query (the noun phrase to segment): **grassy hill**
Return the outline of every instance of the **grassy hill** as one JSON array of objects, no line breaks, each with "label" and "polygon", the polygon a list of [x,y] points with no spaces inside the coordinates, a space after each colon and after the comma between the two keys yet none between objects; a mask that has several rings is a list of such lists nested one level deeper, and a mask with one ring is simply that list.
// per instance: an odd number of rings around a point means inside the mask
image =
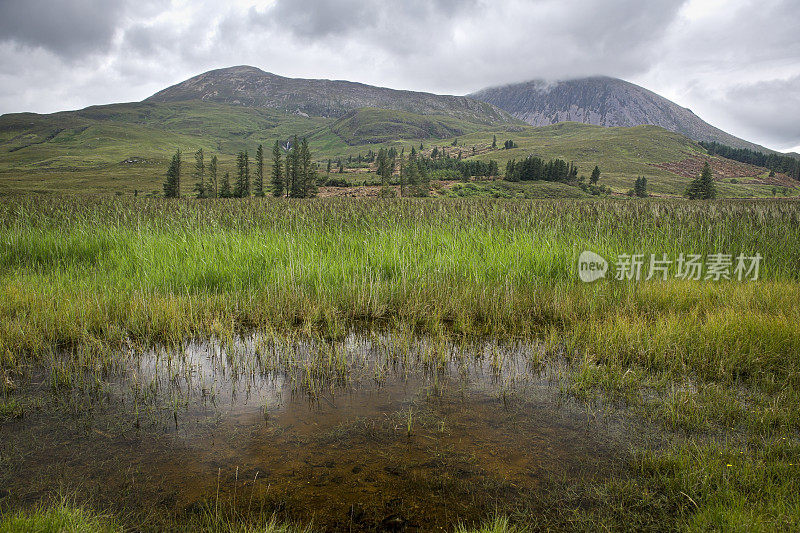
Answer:
[{"label": "grassy hill", "polygon": [[[363,154],[383,146],[407,147],[423,145],[428,153],[435,145],[463,158],[496,159],[503,170],[507,161],[533,154],[547,159],[558,157],[575,162],[581,174],[588,175],[596,163],[604,173],[601,182],[624,194],[638,175],[647,176],[651,193],[667,195],[682,193],[690,178],[681,168],[694,168],[685,164],[706,156],[705,150],[684,136],[653,126],[612,129],[569,122],[540,128],[514,125],[488,125],[444,115],[419,115],[411,112],[366,108],[335,118],[314,117],[263,108],[195,101],[162,103],[148,102],[94,106],[83,110],[45,115],[26,113],[0,116],[0,195],[26,193],[81,193],[113,195],[160,193],[167,160],[177,148],[185,153],[184,193],[192,191],[189,177],[191,154],[199,148],[220,158],[221,172],[235,172],[234,155],[245,148],[253,155],[259,142],[268,147],[293,135],[309,137],[315,157],[320,161]],[[767,170],[761,169],[763,176],[743,171],[742,178],[728,172],[718,185],[723,196],[770,196],[774,183],[767,179]],[[479,186],[488,196],[537,196],[515,189]],[[510,150],[490,148],[494,134],[500,147],[509,138],[519,146]],[[548,187],[546,196],[558,196],[561,188]],[[476,190],[462,190],[460,195],[476,195]],[[563,191],[564,196],[572,195],[573,189]],[[797,194],[792,181],[790,194]]]},{"label": "grassy hill", "polygon": [[331,125],[330,130],[349,145],[359,145],[389,142],[397,140],[412,140],[436,138],[444,139],[486,129],[486,125],[457,119],[442,115],[421,115],[407,112],[370,108],[364,108],[349,113]]},{"label": "grassy hill", "polygon": [[[632,188],[636,176],[647,176],[649,193],[660,195],[681,195],[691,178],[684,173],[668,170],[666,164],[709,159],[712,167],[726,165],[728,161],[721,158],[709,158],[705,149],[684,136],[655,126],[616,127],[612,128],[568,122],[550,126],[526,128],[519,132],[497,132],[499,150],[489,150],[493,138],[483,133],[475,133],[459,138],[457,148],[467,155],[472,153],[472,146],[476,147],[476,158],[486,160],[493,159],[498,161],[502,170],[509,159],[521,160],[530,154],[546,159],[559,158],[575,163],[580,173],[588,177],[595,165],[599,166],[602,172],[601,184],[606,184],[616,192],[623,193]],[[780,190],[785,186],[796,196],[800,184],[793,180],[769,180],[767,169],[759,169],[759,175],[754,180],[750,169],[742,169],[742,176],[726,175],[726,180],[717,180],[718,189],[722,197],[771,196],[772,187],[777,185]],[[517,147],[509,150],[502,149],[504,140],[513,140]],[[446,147],[450,152],[454,147]]]}]

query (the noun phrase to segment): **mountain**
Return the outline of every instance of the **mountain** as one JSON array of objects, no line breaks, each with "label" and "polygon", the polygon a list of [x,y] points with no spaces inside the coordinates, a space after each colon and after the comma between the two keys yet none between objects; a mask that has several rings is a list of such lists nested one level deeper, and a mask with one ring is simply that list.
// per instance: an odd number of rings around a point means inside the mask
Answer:
[{"label": "mountain", "polygon": [[611,127],[631,127],[639,125],[655,125],[686,136],[696,141],[714,141],[737,148],[747,148],[768,153],[773,151],[766,148],[733,136],[705,122],[691,111],[647,89],[623,80],[607,77],[590,77],[580,79],[552,82],[537,80],[510,85],[487,88],[467,96],[474,99],[495,105],[533,126],[543,126],[568,121]]},{"label": "mountain", "polygon": [[[469,98],[385,89],[352,82],[282,78],[251,67],[236,67],[205,73],[162,91],[141,102],[102,105],[50,114],[14,113],[0,116],[0,195],[38,193],[114,194],[119,195],[160,194],[165,168],[177,148],[184,152],[185,194],[191,194],[191,155],[201,147],[207,156],[218,155],[220,172],[235,174],[237,153],[247,150],[252,155],[259,144],[268,148],[295,135],[309,139],[316,161],[325,166],[328,160],[354,160],[381,147],[407,148],[423,145],[428,154],[435,146],[468,159],[497,160],[502,170],[510,159],[520,160],[533,153],[546,159],[561,158],[574,163],[585,176],[598,164],[603,171],[603,183],[619,193],[631,188],[634,176],[648,176],[648,188],[655,194],[680,194],[708,155],[704,149],[684,135],[656,126],[617,128],[566,122],[535,128],[495,106]],[[716,175],[722,197],[771,196],[773,187],[794,187],[794,183],[780,181],[782,177],[769,178],[767,169],[735,168]],[[363,166],[348,168],[344,177],[354,183],[372,179]],[[614,106],[641,109],[631,96],[621,100],[618,92]],[[670,108],[650,92],[649,108]],[[501,149],[505,140],[513,140],[515,148]],[[714,160],[714,170],[727,168],[722,161]],[[547,120],[574,118],[549,114]],[[534,184],[525,184],[525,196]],[[610,113],[605,125],[613,124]]]},{"label": "mountain", "polygon": [[238,66],[206,72],[160,91],[145,100],[145,102],[163,103],[196,100],[240,106],[272,109],[304,116],[339,118],[361,108],[374,108],[412,113],[418,115],[435,115],[487,125],[515,124],[519,122],[506,112],[492,105],[461,96],[451,96],[376,87],[354,82],[332,80],[288,78],[269,73],[250,66]]}]

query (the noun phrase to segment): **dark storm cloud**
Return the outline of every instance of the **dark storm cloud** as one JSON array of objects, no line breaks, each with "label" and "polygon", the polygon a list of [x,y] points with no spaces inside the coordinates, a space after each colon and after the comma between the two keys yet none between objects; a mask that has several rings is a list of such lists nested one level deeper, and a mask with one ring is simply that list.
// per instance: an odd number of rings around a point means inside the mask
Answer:
[{"label": "dark storm cloud", "polygon": [[13,42],[27,47],[42,48],[63,57],[70,57],[81,54],[105,52],[109,47],[124,8],[123,2],[102,0],[3,0],[0,4],[0,42]]}]

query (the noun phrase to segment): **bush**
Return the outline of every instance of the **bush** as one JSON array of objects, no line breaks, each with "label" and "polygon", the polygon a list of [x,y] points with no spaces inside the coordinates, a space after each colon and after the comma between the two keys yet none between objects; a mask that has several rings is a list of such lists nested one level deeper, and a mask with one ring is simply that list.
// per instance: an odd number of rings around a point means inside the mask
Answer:
[{"label": "bush", "polygon": [[343,178],[339,178],[329,177],[321,184],[325,186],[336,187],[350,187],[351,185],[349,181]]},{"label": "bush", "polygon": [[460,180],[463,178],[461,173],[459,171],[452,169],[439,169],[435,170],[429,171],[429,180]]}]

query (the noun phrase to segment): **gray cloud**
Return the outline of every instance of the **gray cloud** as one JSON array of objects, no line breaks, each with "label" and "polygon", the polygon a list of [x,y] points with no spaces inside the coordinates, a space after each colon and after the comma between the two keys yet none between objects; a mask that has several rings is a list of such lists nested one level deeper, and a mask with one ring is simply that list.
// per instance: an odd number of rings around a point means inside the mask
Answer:
[{"label": "gray cloud", "polygon": [[800,75],[789,79],[765,81],[744,85],[736,85],[725,92],[721,100],[714,101],[715,105],[728,112],[737,129],[750,132],[751,136],[763,139],[769,144],[790,147],[800,144],[800,82]]},{"label": "gray cloud", "polygon": [[0,5],[0,41],[12,41],[21,45],[35,48],[40,47],[60,56],[71,57],[77,54],[100,53],[108,50],[124,6],[121,2],[98,0],[62,0],[55,2],[44,0],[4,0]]},{"label": "gray cloud", "polygon": [[740,136],[776,147],[800,145],[798,91],[800,72],[800,13],[793,0],[665,0],[646,2],[639,0],[383,0],[256,0],[175,2],[155,0],[27,0],[0,0],[0,79],[6,92],[0,95],[0,112],[28,110],[45,111],[109,102],[141,99],[161,88],[209,69],[247,63],[286,76],[346,79],[396,88],[462,94],[487,86],[539,78],[557,79],[603,74],[632,80],[691,108],[703,118]]}]

